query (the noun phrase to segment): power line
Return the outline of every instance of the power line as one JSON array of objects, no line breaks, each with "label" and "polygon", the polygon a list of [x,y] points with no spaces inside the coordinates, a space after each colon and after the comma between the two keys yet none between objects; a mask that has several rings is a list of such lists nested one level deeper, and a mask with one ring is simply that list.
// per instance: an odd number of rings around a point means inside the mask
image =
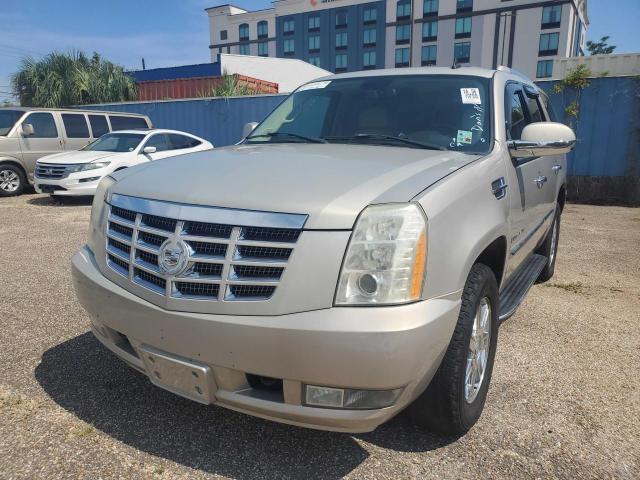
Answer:
[{"label": "power line", "polygon": [[47,54],[33,50],[12,46],[13,45],[0,44],[0,48],[3,48],[20,52],[37,55],[40,56],[44,56]]}]

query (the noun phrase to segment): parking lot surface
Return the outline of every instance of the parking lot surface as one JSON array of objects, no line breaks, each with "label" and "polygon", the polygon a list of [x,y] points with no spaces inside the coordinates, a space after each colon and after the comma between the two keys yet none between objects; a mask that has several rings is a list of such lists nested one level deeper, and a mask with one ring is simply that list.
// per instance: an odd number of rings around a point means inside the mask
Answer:
[{"label": "parking lot surface", "polygon": [[486,409],[478,424],[463,438],[442,438],[417,429],[404,414],[368,434],[349,435],[301,429],[257,419],[217,407],[199,405],[152,386],[146,377],[124,365],[91,336],[87,316],[76,301],[70,278],[70,255],[84,244],[90,210],[88,201],[53,202],[48,197],[34,194],[0,200],[0,478],[330,478],[640,478],[640,209],[568,205],[563,216],[556,275],[548,284],[535,285],[517,314],[501,326],[495,367]]}]

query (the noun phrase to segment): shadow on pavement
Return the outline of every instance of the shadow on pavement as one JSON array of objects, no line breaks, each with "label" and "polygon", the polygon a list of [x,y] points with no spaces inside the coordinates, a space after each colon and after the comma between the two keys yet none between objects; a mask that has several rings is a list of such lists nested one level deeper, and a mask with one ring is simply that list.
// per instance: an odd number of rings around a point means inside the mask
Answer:
[{"label": "shadow on pavement", "polygon": [[220,407],[200,405],[155,387],[141,374],[122,363],[88,332],[47,350],[35,371],[36,380],[58,405],[112,437],[142,451],[206,472],[238,478],[339,478],[349,473],[368,457],[368,452],[362,448],[356,438],[390,449],[404,451],[423,451],[435,449],[453,441],[422,432],[403,415],[367,434],[355,435],[318,431],[279,424],[234,412]]},{"label": "shadow on pavement", "polygon": [[61,207],[78,206],[90,206],[93,200],[93,196],[64,197],[52,197],[48,195],[46,196],[40,196],[32,198],[27,201],[30,205],[39,206]]}]

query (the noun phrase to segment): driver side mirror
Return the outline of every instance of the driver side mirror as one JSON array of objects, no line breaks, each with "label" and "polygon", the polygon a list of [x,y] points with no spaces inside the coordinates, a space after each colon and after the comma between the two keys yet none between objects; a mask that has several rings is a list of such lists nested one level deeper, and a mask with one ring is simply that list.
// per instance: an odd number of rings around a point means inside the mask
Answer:
[{"label": "driver side mirror", "polygon": [[21,126],[21,132],[24,137],[30,136],[34,135],[34,128],[32,124],[28,123],[23,123]]},{"label": "driver side mirror", "polygon": [[568,153],[575,147],[576,139],[575,134],[572,129],[563,124],[554,122],[536,122],[528,125],[523,129],[520,140],[511,140],[507,142],[511,156],[515,158],[560,155]]},{"label": "driver side mirror", "polygon": [[152,154],[156,152],[157,150],[157,148],[153,146],[145,146],[143,149],[143,153],[146,154]]},{"label": "driver side mirror", "polygon": [[243,138],[245,138],[257,127],[258,123],[259,122],[252,122],[245,124],[243,128]]}]

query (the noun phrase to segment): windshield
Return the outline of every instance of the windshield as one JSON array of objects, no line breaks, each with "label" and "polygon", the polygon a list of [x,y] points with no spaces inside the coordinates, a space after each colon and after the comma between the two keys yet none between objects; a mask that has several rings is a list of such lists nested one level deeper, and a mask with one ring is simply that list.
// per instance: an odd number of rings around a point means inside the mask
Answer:
[{"label": "windshield", "polygon": [[24,113],[23,111],[13,110],[0,110],[0,136],[6,136],[9,132],[16,122]]},{"label": "windshield", "polygon": [[314,82],[302,86],[273,111],[246,139],[247,143],[319,142],[341,143],[361,143],[459,151],[471,153],[487,153],[491,148],[492,135],[488,93],[490,79],[448,75],[395,75],[387,76],[353,78]]},{"label": "windshield", "polygon": [[81,150],[95,151],[118,152],[132,152],[146,136],[142,134],[128,133],[111,133],[104,135],[94,142],[86,146]]}]

